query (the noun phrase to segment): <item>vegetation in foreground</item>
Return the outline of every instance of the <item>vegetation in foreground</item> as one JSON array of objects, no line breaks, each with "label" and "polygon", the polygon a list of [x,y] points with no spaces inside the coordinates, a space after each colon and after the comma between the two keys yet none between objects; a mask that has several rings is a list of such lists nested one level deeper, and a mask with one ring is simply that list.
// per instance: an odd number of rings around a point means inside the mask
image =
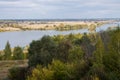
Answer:
[{"label": "vegetation in foreground", "polygon": [[29,65],[31,73],[26,77],[26,80],[120,80],[120,44],[119,46],[120,40],[120,29],[118,28],[117,30],[102,32],[95,34],[89,34],[79,35],[81,34],[76,35],[60,36],[53,37],[45,36],[40,40],[36,41],[34,41],[30,44],[29,53]]},{"label": "vegetation in foreground", "polygon": [[72,34],[64,36],[60,35],[52,37],[48,36],[44,36],[41,40],[33,41],[30,45],[28,52],[28,57],[29,61],[28,63],[29,67],[16,68],[12,68],[10,71],[8,78],[11,80],[120,80],[120,34],[120,30],[118,27],[118,29],[110,31],[103,32],[91,34],[83,34],[85,35],[79,34],[74,35]]}]

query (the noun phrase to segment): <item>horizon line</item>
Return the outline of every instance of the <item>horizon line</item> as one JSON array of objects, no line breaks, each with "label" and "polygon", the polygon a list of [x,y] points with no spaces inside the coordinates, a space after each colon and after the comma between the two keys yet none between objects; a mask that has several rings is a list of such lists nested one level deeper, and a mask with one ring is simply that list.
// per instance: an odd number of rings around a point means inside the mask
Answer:
[{"label": "horizon line", "polygon": [[38,18],[40,19],[34,18],[17,18],[19,19],[15,18],[17,19],[13,19],[7,18],[9,19],[0,19],[1,20],[76,20],[89,19],[120,19],[120,18],[50,18],[52,19],[48,18]]}]

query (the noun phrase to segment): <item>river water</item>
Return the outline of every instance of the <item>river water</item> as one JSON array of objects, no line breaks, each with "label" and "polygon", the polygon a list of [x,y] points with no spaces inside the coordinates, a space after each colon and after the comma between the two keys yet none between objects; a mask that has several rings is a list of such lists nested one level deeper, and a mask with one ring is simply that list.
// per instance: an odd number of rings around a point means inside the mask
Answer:
[{"label": "river water", "polygon": [[[37,30],[25,31],[21,31],[7,32],[0,32],[0,50],[3,50],[4,49],[7,42],[8,40],[12,48],[16,46],[20,46],[23,47],[30,44],[32,41],[33,40],[37,40],[41,38],[45,35],[51,35],[49,36],[58,35],[64,35],[72,33],[72,34],[81,33],[86,33],[90,32],[86,29],[81,29],[79,30],[62,31],[50,30],[43,30],[45,31],[41,30]],[[101,31],[105,31],[106,30],[110,27],[116,26],[116,25],[120,24],[120,23],[112,23],[110,24],[106,24],[96,28],[97,33],[98,32]]]}]

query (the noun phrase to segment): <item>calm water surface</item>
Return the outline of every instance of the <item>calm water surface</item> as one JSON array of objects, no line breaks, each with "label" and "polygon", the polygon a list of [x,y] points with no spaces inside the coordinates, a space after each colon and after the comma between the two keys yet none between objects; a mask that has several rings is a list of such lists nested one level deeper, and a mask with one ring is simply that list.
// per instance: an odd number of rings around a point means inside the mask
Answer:
[{"label": "calm water surface", "polygon": [[[8,32],[1,32],[0,35],[0,50],[4,49],[5,46],[7,41],[9,41],[9,43],[10,43],[12,48],[19,45],[19,46],[23,47],[27,45],[33,41],[31,40],[37,40],[41,38],[45,35],[51,35],[49,36],[58,35],[64,35],[72,33],[72,34],[81,33],[88,33],[88,30],[86,29],[80,29],[82,30],[77,30],[63,31],[50,30],[42,31],[41,30],[37,31],[33,30],[29,31],[22,31]],[[98,32],[102,30],[103,31],[108,29],[109,27],[118,25],[119,24],[120,24],[120,23],[116,23],[117,24],[114,23],[112,24],[106,24],[102,26],[96,28],[97,33]]]}]

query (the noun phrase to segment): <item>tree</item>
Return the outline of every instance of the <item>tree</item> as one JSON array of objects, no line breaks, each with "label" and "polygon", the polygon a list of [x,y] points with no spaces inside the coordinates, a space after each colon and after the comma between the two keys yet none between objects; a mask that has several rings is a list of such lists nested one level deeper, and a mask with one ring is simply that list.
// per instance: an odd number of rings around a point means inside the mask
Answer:
[{"label": "tree", "polygon": [[32,75],[28,76],[27,80],[70,80],[70,79],[67,66],[66,64],[58,60],[53,60],[52,63],[53,64],[51,64],[47,67],[42,67],[41,65],[37,65],[37,67],[32,70]]},{"label": "tree", "polygon": [[80,43],[80,45],[82,49],[85,53],[85,57],[87,60],[89,56],[90,57],[92,54],[94,50],[94,46],[91,44],[91,40],[90,40],[88,35],[86,34],[84,34],[82,38],[80,39],[82,40],[78,40],[80,41],[76,43]]},{"label": "tree", "polygon": [[71,49],[70,49],[68,57],[70,62],[76,62],[82,60],[84,57],[84,52],[82,51],[80,46],[76,46],[74,47]]},{"label": "tree", "polygon": [[56,45],[54,40],[49,36],[44,36],[41,40],[33,41],[30,45],[30,47],[28,51],[30,52],[28,52],[29,62],[29,66],[36,66],[38,64],[44,65],[45,66],[49,64],[52,60],[52,57],[53,59],[56,55]]},{"label": "tree", "polygon": [[18,46],[14,48],[13,55],[13,59],[16,60],[22,60],[24,58],[23,53],[23,51],[21,47]]},{"label": "tree", "polygon": [[54,71],[51,70],[46,68],[42,68],[42,66],[41,65],[37,65],[37,67],[32,70],[32,74],[29,76],[28,76],[26,80],[54,80],[54,75],[53,77],[54,73],[53,75]]},{"label": "tree", "polygon": [[54,76],[55,80],[70,80],[70,77],[69,76],[67,64],[64,63],[58,60],[53,60],[51,67],[51,68],[54,72]]},{"label": "tree", "polygon": [[2,56],[0,51],[0,60],[2,60],[3,56],[3,54]]},{"label": "tree", "polygon": [[104,45],[100,36],[99,35],[97,41],[96,45],[96,49],[94,53],[94,58],[96,63],[98,63],[102,64],[103,62],[103,55],[105,51],[104,49]]},{"label": "tree", "polygon": [[10,60],[11,59],[12,51],[11,53],[11,48],[9,42],[7,42],[7,43],[4,50],[4,59],[6,60]]},{"label": "tree", "polygon": [[25,80],[26,78],[27,70],[29,70],[25,67],[14,67],[10,69],[9,68],[8,79],[6,80]]},{"label": "tree", "polygon": [[100,36],[98,34],[97,38],[96,49],[94,53],[93,54],[93,61],[92,62],[93,64],[91,68],[90,72],[93,78],[96,78],[97,76],[97,78],[102,80],[106,80],[105,71],[104,69],[103,58],[105,52],[104,45]]},{"label": "tree", "polygon": [[107,74],[109,79],[112,80],[116,80],[120,79],[120,35],[119,37],[120,33],[120,31],[118,28],[117,30],[111,31],[110,34],[110,41],[108,45],[108,50],[104,57],[104,63],[106,71],[108,74]]},{"label": "tree", "polygon": [[68,60],[69,51],[72,47],[72,45],[70,41],[68,40],[66,40],[62,42],[58,45],[57,50],[57,58],[62,61],[65,62],[69,61]]}]

